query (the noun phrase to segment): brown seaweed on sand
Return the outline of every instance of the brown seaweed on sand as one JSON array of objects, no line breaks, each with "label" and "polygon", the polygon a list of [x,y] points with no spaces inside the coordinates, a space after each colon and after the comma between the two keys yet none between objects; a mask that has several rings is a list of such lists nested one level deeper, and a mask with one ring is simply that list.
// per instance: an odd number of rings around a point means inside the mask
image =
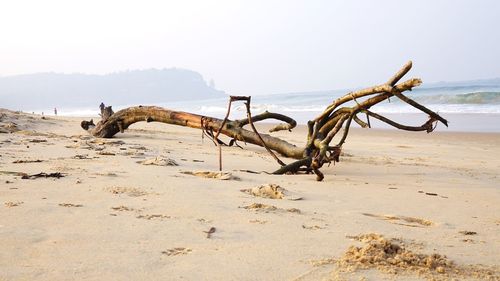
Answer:
[{"label": "brown seaweed on sand", "polygon": [[16,160],[11,163],[16,164],[32,163],[38,163],[43,162],[43,160],[37,159],[35,160]]},{"label": "brown seaweed on sand", "polygon": [[22,179],[28,179],[45,178],[57,178],[57,179],[65,176],[65,175],[59,172],[49,173],[41,172],[41,173],[29,175],[24,175],[23,174]]}]

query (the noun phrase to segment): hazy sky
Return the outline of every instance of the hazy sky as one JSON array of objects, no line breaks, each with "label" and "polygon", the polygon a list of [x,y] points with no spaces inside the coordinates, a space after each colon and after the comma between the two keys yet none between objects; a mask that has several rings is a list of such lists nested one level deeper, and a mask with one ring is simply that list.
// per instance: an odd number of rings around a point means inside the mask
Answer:
[{"label": "hazy sky", "polygon": [[426,82],[464,80],[500,77],[500,1],[473,0],[383,1],[296,1],[290,0],[206,1],[128,1],[88,0],[82,1],[24,0],[0,0],[0,76],[52,71],[59,72],[105,73],[130,69],[163,68],[178,67],[199,71],[207,80],[214,78],[217,87],[231,94],[254,94],[333,89],[365,86],[384,81],[410,58],[414,63],[413,76],[421,77]]}]

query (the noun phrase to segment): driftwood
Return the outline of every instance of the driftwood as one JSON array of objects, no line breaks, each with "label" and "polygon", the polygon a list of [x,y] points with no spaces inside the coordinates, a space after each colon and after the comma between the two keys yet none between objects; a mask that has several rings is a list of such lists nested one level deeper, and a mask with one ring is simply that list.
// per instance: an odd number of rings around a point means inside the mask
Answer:
[{"label": "driftwood", "polygon": [[[305,172],[312,172],[316,174],[317,180],[321,181],[324,177],[320,169],[325,163],[338,162],[342,146],[345,141],[353,121],[365,128],[370,127],[370,117],[377,119],[401,130],[432,132],[439,121],[448,127],[446,120],[433,111],[403,95],[404,91],[410,91],[421,84],[421,79],[414,78],[398,83],[401,78],[412,68],[411,60],[384,84],[349,93],[337,99],[324,110],[319,116],[308,122],[308,132],[305,146],[297,146],[281,139],[267,134],[259,134],[252,123],[264,120],[273,119],[285,122],[272,128],[270,132],[293,129],[296,125],[295,120],[282,114],[267,112],[254,116],[250,115],[250,97],[230,97],[230,103],[236,101],[245,101],[247,108],[247,118],[239,120],[228,120],[230,105],[225,120],[153,106],[144,106],[130,107],[114,113],[110,107],[106,107],[101,113],[102,119],[96,126],[92,121],[82,121],[81,126],[91,134],[97,137],[110,138],[119,132],[124,132],[131,124],[142,121],[151,122],[158,122],[195,128],[203,130],[204,135],[210,137],[218,147],[225,144],[217,137],[222,134],[232,138],[229,145],[236,144],[236,141],[242,141],[264,147],[272,154],[281,167],[272,174],[279,174]],[[429,118],[422,126],[410,126],[404,125],[371,111],[371,107],[394,96],[427,114]],[[276,152],[286,157],[298,160],[286,165],[272,152]],[[332,140],[339,135],[339,140],[332,145]],[[356,104],[349,107],[345,104],[352,101]],[[360,119],[360,115],[366,115],[366,122]],[[248,124],[252,127],[251,131],[244,128]]]}]

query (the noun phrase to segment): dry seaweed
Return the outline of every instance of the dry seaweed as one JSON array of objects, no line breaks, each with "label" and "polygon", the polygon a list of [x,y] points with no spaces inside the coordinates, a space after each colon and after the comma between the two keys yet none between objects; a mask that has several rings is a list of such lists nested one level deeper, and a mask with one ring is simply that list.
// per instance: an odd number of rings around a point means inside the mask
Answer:
[{"label": "dry seaweed", "polygon": [[57,178],[57,179],[65,176],[65,175],[59,172],[52,173],[48,173],[42,172],[41,173],[30,175],[24,175],[23,174],[22,179],[28,179],[45,178]]},{"label": "dry seaweed", "polygon": [[37,159],[35,160],[16,160],[11,163],[15,164],[28,163],[38,163],[43,162],[43,160]]},{"label": "dry seaweed", "polygon": [[475,235],[478,233],[474,231],[469,231],[465,230],[463,231],[459,231],[460,234],[467,235]]}]

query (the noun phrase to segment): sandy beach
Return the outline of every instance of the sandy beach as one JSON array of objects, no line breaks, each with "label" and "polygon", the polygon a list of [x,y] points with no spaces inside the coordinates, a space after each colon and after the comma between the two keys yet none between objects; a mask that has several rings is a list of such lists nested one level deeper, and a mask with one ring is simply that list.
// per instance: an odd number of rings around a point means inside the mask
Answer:
[{"label": "sandy beach", "polygon": [[[451,280],[500,280],[500,133],[453,133],[440,131],[429,134],[392,130],[353,129],[344,145],[340,163],[322,169],[326,179],[318,183],[313,175],[274,175],[248,172],[275,171],[279,166],[263,148],[241,143],[242,147],[223,147],[223,174],[218,174],[217,148],[199,130],[157,123],[138,123],[111,139],[95,139],[80,128],[81,118],[42,116],[0,110],[0,170],[0,280]],[[299,127],[290,132],[272,133],[300,146],[305,142],[305,127]],[[264,198],[257,191],[270,189],[280,194],[281,199]]]}]

